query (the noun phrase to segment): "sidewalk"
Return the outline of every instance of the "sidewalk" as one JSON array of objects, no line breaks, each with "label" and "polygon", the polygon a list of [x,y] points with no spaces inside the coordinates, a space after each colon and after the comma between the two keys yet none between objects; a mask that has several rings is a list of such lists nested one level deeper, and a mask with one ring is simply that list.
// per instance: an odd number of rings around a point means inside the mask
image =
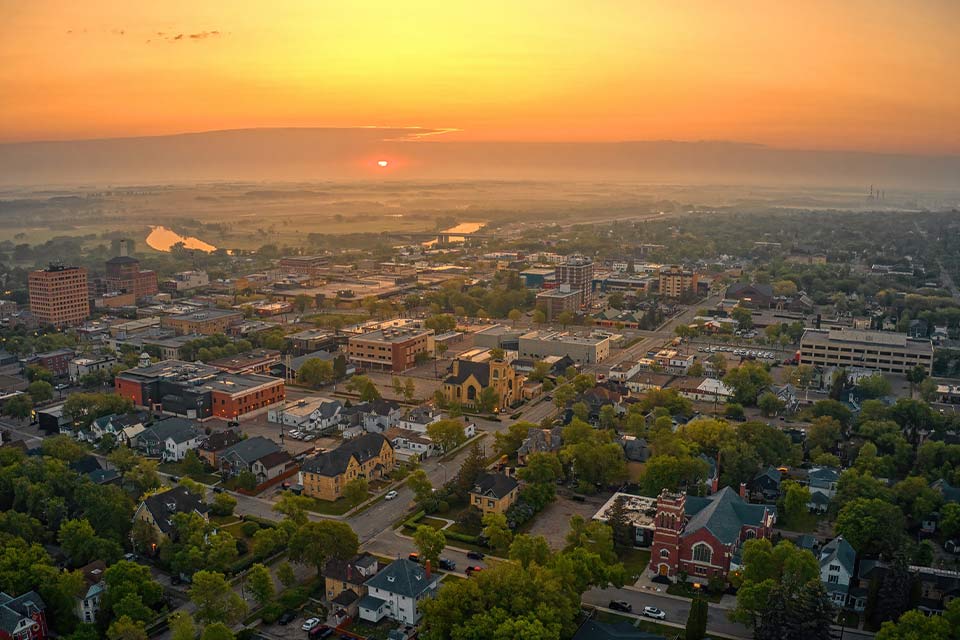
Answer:
[{"label": "sidewalk", "polygon": [[[666,591],[668,585],[654,582],[649,572],[645,571],[633,585],[626,585],[622,588],[639,592],[652,592],[660,596],[683,602],[690,603],[691,599],[686,597],[670,594]],[[718,603],[710,602],[711,607],[727,610],[731,610],[736,608],[736,597],[728,594],[724,594]]]}]

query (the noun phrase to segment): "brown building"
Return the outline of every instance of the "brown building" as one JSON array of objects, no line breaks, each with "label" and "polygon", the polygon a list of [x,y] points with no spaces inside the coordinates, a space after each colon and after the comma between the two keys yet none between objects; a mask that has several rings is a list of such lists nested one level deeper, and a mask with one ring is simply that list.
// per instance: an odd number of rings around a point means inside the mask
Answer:
[{"label": "brown building", "polygon": [[333,501],[342,497],[344,485],[357,478],[375,479],[383,477],[393,469],[395,464],[394,449],[389,440],[380,433],[367,433],[359,437],[345,442],[338,448],[318,455],[305,461],[302,466],[299,482],[303,487],[303,494],[325,500]]},{"label": "brown building", "polygon": [[101,293],[124,292],[131,294],[138,300],[158,293],[158,281],[156,272],[149,270],[140,270],[138,260],[129,256],[118,256],[106,261],[106,273],[100,284]]},{"label": "brown building", "polygon": [[470,504],[478,509],[485,515],[489,513],[505,513],[517,501],[519,494],[519,484],[515,479],[499,473],[488,473],[481,476],[474,487],[470,492]]},{"label": "brown building", "polygon": [[291,273],[312,276],[317,275],[329,265],[330,260],[328,256],[318,255],[313,256],[289,256],[281,258],[279,262],[280,269],[287,273]]},{"label": "brown building", "polygon": [[280,351],[269,349],[255,349],[250,351],[209,361],[209,365],[229,373],[240,374],[269,374],[271,368],[280,363]]},{"label": "brown building", "polygon": [[242,322],[244,318],[242,311],[237,311],[218,309],[205,309],[205,310],[170,316],[163,317],[160,324],[164,328],[173,329],[177,335],[201,334],[205,335],[224,334],[230,326]]},{"label": "brown building", "polygon": [[571,255],[562,263],[555,266],[555,281],[560,289],[567,285],[571,291],[580,291],[580,304],[588,308],[592,300],[592,294],[594,265],[591,258],[580,255]]},{"label": "brown building", "polygon": [[73,267],[51,264],[47,269],[32,271],[28,277],[28,288],[31,314],[39,324],[48,324],[60,327],[81,324],[90,314],[87,270],[81,267]]},{"label": "brown building", "polygon": [[583,303],[583,295],[581,291],[571,289],[564,284],[560,288],[544,290],[538,293],[536,297],[536,303],[538,308],[542,309],[548,321],[555,321],[562,313],[567,312],[574,314],[578,313]]},{"label": "brown building", "polygon": [[455,359],[452,366],[452,372],[443,382],[443,393],[447,402],[468,406],[476,406],[484,389],[493,388],[497,395],[497,409],[504,409],[511,406],[521,400],[524,380],[523,376],[517,374],[510,364],[502,360],[494,360],[483,362]]},{"label": "brown building", "polygon": [[696,273],[676,265],[673,265],[668,268],[660,270],[659,277],[659,291],[661,295],[670,298],[679,298],[685,293],[691,291],[695,292],[697,287],[698,278]]},{"label": "brown building", "polygon": [[422,353],[431,356],[433,352],[433,331],[412,327],[387,328],[369,332],[351,337],[348,342],[348,359],[358,366],[374,369],[388,369],[394,372],[402,372],[414,367],[417,356]]}]

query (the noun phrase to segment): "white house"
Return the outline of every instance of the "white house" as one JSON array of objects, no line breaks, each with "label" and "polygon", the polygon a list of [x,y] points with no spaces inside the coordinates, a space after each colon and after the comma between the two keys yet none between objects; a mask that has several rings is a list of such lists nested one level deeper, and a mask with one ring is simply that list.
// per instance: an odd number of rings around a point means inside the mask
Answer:
[{"label": "white house", "polygon": [[840,536],[827,543],[820,551],[819,560],[821,579],[832,603],[840,608],[847,605],[850,582],[854,574],[856,553],[852,546]]},{"label": "white house", "polygon": [[182,418],[170,417],[155,423],[149,428],[140,433],[137,439],[137,447],[148,456],[160,456],[166,461],[181,461],[189,450],[198,448],[205,438],[204,433],[195,426],[193,422]]},{"label": "white house", "polygon": [[359,617],[363,620],[376,623],[386,617],[405,624],[417,624],[422,616],[419,604],[423,599],[433,596],[437,589],[439,580],[420,565],[404,557],[393,562],[365,583],[368,593],[359,601]]},{"label": "white house", "polygon": [[322,431],[333,428],[340,423],[343,406],[340,401],[321,397],[311,397],[298,400],[294,403],[283,406],[274,406],[268,410],[267,419],[271,422],[310,431],[318,430]]},{"label": "white house", "polygon": [[106,567],[105,563],[101,560],[97,560],[80,569],[84,576],[85,588],[76,597],[76,608],[75,612],[79,620],[84,623],[95,623],[100,607],[101,600],[106,587],[103,577]]},{"label": "white house", "polygon": [[96,358],[86,358],[88,357],[75,358],[68,363],[68,377],[72,383],[77,383],[83,376],[100,371],[104,371],[109,372],[117,362],[116,358],[109,356],[101,356]]},{"label": "white house", "polygon": [[427,426],[442,419],[442,413],[430,405],[423,405],[411,409],[404,417],[400,418],[397,424],[399,428],[420,433],[425,433]]},{"label": "white house", "polygon": [[815,467],[808,472],[808,488],[811,495],[811,499],[808,503],[808,508],[822,513],[826,511],[830,501],[836,494],[838,484],[840,475],[840,470],[832,467]]}]

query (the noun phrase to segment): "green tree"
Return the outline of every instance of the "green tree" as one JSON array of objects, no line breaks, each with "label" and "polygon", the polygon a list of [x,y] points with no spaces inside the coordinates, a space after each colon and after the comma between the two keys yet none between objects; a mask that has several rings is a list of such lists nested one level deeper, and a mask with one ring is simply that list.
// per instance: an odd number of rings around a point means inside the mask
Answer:
[{"label": "green tree", "polygon": [[843,506],[837,517],[835,528],[836,533],[843,536],[857,552],[866,554],[879,553],[891,554],[900,547],[906,524],[901,510],[895,505],[880,499],[858,498]]},{"label": "green tree", "polygon": [[762,391],[771,385],[772,379],[766,369],[760,364],[749,362],[745,362],[736,368],[728,371],[723,377],[723,382],[734,391],[734,397],[737,402],[744,405],[752,405],[756,404],[758,396]]},{"label": "green tree", "polygon": [[245,576],[246,586],[250,591],[255,601],[258,605],[263,606],[273,598],[275,590],[273,579],[268,568],[259,562],[250,567]]},{"label": "green tree", "polygon": [[179,611],[172,614],[168,620],[171,633],[171,640],[196,640],[197,634],[197,629],[192,617],[189,613],[183,611]]},{"label": "green tree", "polygon": [[347,388],[359,394],[361,402],[367,402],[380,399],[381,395],[376,386],[368,377],[361,375],[354,375],[347,383]]},{"label": "green tree", "polygon": [[499,400],[500,400],[499,395],[495,388],[491,386],[487,386],[481,390],[477,398],[476,407],[479,412],[486,413],[492,412],[498,408]]},{"label": "green tree", "polygon": [[612,529],[614,541],[617,545],[624,547],[629,546],[634,542],[631,538],[631,525],[629,519],[626,503],[627,501],[625,495],[620,495],[613,503],[607,515],[607,525]]},{"label": "green tree", "polygon": [[960,636],[957,631],[960,627],[960,599],[954,598],[948,605],[943,615],[928,616],[917,610],[908,611],[901,616],[897,622],[888,621],[883,623],[879,631],[875,636],[876,640],[957,640]]},{"label": "green tree", "polygon": [[293,568],[289,562],[283,561],[277,568],[277,577],[278,579],[284,587],[289,588],[296,584],[297,580]]},{"label": "green tree", "polygon": [[233,632],[226,624],[219,622],[205,626],[200,640],[234,640],[235,636]]},{"label": "green tree", "polygon": [[290,539],[288,554],[291,560],[315,567],[319,576],[327,560],[333,558],[344,560],[348,559],[357,553],[360,542],[348,523],[329,520],[324,520],[317,522],[310,521],[300,526]]},{"label": "green tree", "polygon": [[354,504],[358,504],[364,500],[369,494],[369,485],[367,479],[363,477],[357,477],[347,482],[342,489],[344,499],[349,503]]},{"label": "green tree", "polygon": [[515,327],[518,321],[523,317],[523,313],[518,309],[511,309],[507,316],[511,323]]},{"label": "green tree", "polygon": [[18,394],[6,401],[3,406],[3,413],[8,416],[15,418],[19,421],[32,416],[33,404],[30,394]]},{"label": "green tree", "polygon": [[402,392],[404,399],[408,402],[412,402],[416,395],[416,387],[413,379],[408,377],[405,381]]},{"label": "green tree", "polygon": [[531,319],[533,324],[537,325],[541,325],[545,324],[547,320],[544,312],[540,309],[536,309],[533,313]]},{"label": "green tree", "polygon": [[776,394],[769,391],[761,393],[757,400],[757,404],[764,416],[769,417],[779,414],[786,407],[785,402],[779,399]]},{"label": "green tree", "polygon": [[107,630],[106,637],[110,640],[148,640],[148,635],[145,630],[144,622],[132,620],[129,616],[122,616],[111,623]]},{"label": "green tree", "polygon": [[233,589],[222,573],[200,570],[193,575],[189,595],[191,601],[196,607],[195,618],[206,625],[219,622],[231,625],[236,623],[242,618],[246,611],[246,605],[240,596]]},{"label": "green tree", "polygon": [[427,525],[420,525],[414,533],[413,539],[424,562],[430,561],[433,566],[437,566],[440,556],[446,544],[446,538],[442,531]]},{"label": "green tree", "polygon": [[806,445],[809,449],[819,449],[825,451],[833,451],[842,435],[841,423],[831,417],[820,417],[812,420],[811,425],[807,430]]},{"label": "green tree", "polygon": [[308,521],[307,513],[313,505],[313,501],[308,496],[300,496],[288,492],[283,494],[274,506],[272,510],[284,515],[298,526],[304,524]]},{"label": "green tree", "polygon": [[567,311],[562,311],[557,317],[557,321],[561,324],[564,329],[569,325],[573,323],[575,318],[571,312]]},{"label": "green tree", "polygon": [[809,489],[791,480],[785,480],[781,485],[781,497],[783,505],[782,511],[787,522],[793,525],[799,522],[807,510],[807,505],[810,501],[811,495]]},{"label": "green tree", "polygon": [[526,465],[518,470],[518,476],[527,483],[536,483],[553,485],[557,479],[562,478],[562,466],[557,456],[551,453],[537,452],[527,457]]},{"label": "green tree", "polygon": [[[119,617],[124,608],[130,609],[131,603],[157,610],[163,603],[163,587],[153,579],[149,567],[125,560],[120,560],[108,568],[104,573],[104,581],[107,587],[101,603],[102,610],[109,613],[111,617]],[[153,615],[147,615],[138,620],[146,623]]]},{"label": "green tree", "polygon": [[801,588],[808,582],[819,579],[819,563],[812,553],[798,548],[788,541],[782,541],[774,547],[768,539],[755,539],[746,541],[743,547],[743,570],[730,578],[734,586],[738,586],[737,605],[730,615],[732,619],[756,628],[759,621],[767,618],[769,613],[779,611],[774,598],[775,593],[787,601],[798,598]]},{"label": "green tree", "polygon": [[254,491],[257,486],[257,480],[255,475],[250,471],[244,468],[236,477],[236,485],[238,489],[249,491]]},{"label": "green tree", "polygon": [[79,443],[69,436],[60,434],[44,439],[41,445],[41,451],[46,455],[70,463],[74,462],[87,455],[87,451]]},{"label": "green tree", "polygon": [[940,525],[941,531],[946,538],[951,538],[960,534],[960,504],[954,503],[948,503],[943,506],[941,510],[941,518]]},{"label": "green tree", "polygon": [[196,476],[204,473],[204,465],[195,450],[189,449],[180,464],[182,473],[188,476]]},{"label": "green tree", "polygon": [[426,432],[432,441],[444,452],[454,449],[464,443],[467,438],[465,434],[464,425],[463,421],[452,419],[439,420],[427,425]]},{"label": "green tree", "polygon": [[115,542],[98,537],[94,529],[86,519],[66,520],[61,524],[58,534],[58,542],[73,566],[83,566],[95,559],[101,559],[109,563],[115,562],[122,554],[122,548]]},{"label": "green tree", "polygon": [[27,392],[32,399],[33,403],[38,404],[51,400],[53,397],[53,387],[50,383],[43,380],[36,380],[31,382],[27,388]]},{"label": "green tree", "polygon": [[686,625],[685,640],[701,640],[705,637],[707,624],[708,610],[708,606],[707,601],[702,598],[699,597],[692,599],[691,606]]},{"label": "green tree", "polygon": [[301,366],[297,373],[297,381],[301,384],[313,388],[317,388],[331,382],[335,379],[334,367],[333,363],[319,358],[308,358]]},{"label": "green tree", "polygon": [[926,368],[921,365],[917,365],[908,370],[905,376],[910,385],[910,397],[913,398],[916,386],[923,382],[928,376],[928,372]]},{"label": "green tree", "polygon": [[509,558],[520,563],[525,569],[533,563],[546,566],[551,557],[551,551],[546,539],[542,536],[532,536],[528,534],[519,534],[513,540],[509,548]]},{"label": "green tree", "polygon": [[153,489],[160,487],[162,482],[158,469],[158,461],[140,458],[134,467],[124,474],[123,479],[125,485],[134,487],[138,493],[142,494]]},{"label": "green tree", "polygon": [[509,528],[505,515],[498,513],[489,512],[484,515],[482,519],[483,529],[483,534],[492,548],[502,551],[507,549],[512,541],[513,535]]},{"label": "green tree", "polygon": [[495,433],[495,448],[499,454],[511,456],[516,453],[522,443],[528,436],[529,430],[539,428],[536,424],[524,421],[519,421],[508,426],[506,430]]},{"label": "green tree", "polygon": [[890,395],[891,391],[891,384],[880,372],[872,375],[863,377],[859,379],[855,386],[865,398],[873,399],[880,398]]},{"label": "green tree", "polygon": [[232,515],[237,504],[236,498],[226,493],[219,493],[214,496],[211,506],[211,512],[215,515],[223,517]]},{"label": "green tree", "polygon": [[614,550],[613,530],[607,524],[597,521],[588,521],[579,515],[574,515],[570,521],[570,529],[565,538],[566,544],[565,551],[569,552],[578,549],[583,549],[589,553],[597,556],[606,564],[612,564],[616,562],[617,555]]},{"label": "green tree", "polygon": [[433,498],[433,486],[426,472],[422,469],[418,468],[411,474],[407,480],[407,485],[413,491],[415,502],[422,507]]}]

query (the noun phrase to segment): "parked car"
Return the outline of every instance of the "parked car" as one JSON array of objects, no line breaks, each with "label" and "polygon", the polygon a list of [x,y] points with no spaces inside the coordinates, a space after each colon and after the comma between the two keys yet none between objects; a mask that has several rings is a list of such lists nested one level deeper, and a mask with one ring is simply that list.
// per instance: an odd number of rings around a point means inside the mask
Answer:
[{"label": "parked car", "polygon": [[278,624],[282,625],[286,625],[295,620],[297,616],[296,612],[289,610],[283,613],[277,620]]},{"label": "parked car", "polygon": [[413,562],[419,563],[420,562],[419,553],[413,552],[408,555],[408,559]]},{"label": "parked car", "polygon": [[655,607],[649,606],[645,606],[643,610],[643,614],[644,616],[661,620],[664,620],[666,616],[665,612]]},{"label": "parked car", "polygon": [[465,574],[469,577],[475,573],[483,571],[483,568],[479,566],[470,566],[465,569]]},{"label": "parked car", "polygon": [[301,629],[304,631],[311,631],[317,627],[321,624],[321,619],[313,617],[308,619],[302,624]]},{"label": "parked car", "polygon": [[478,560],[483,560],[485,556],[482,552],[476,551],[468,551],[466,555],[469,559]]},{"label": "parked car", "polygon": [[456,563],[449,559],[444,558],[440,558],[438,562],[439,568],[443,570],[450,571],[454,571],[456,568]]},{"label": "parked car", "polygon": [[632,605],[624,600],[614,600],[610,602],[608,608],[614,610],[625,612],[632,612]]},{"label": "parked car", "polygon": [[392,491],[387,492],[384,497],[385,500],[392,500],[398,497],[398,492],[394,490],[390,490]]},{"label": "parked car", "polygon": [[212,490],[214,493],[219,494],[224,492],[224,488],[220,487],[213,487]]},{"label": "parked car", "polygon": [[179,476],[171,475],[169,477],[170,482],[174,483],[178,483],[180,480]]},{"label": "parked car", "polygon": [[311,630],[308,637],[318,640],[323,640],[331,637],[335,633],[334,629],[326,625],[320,625]]}]

